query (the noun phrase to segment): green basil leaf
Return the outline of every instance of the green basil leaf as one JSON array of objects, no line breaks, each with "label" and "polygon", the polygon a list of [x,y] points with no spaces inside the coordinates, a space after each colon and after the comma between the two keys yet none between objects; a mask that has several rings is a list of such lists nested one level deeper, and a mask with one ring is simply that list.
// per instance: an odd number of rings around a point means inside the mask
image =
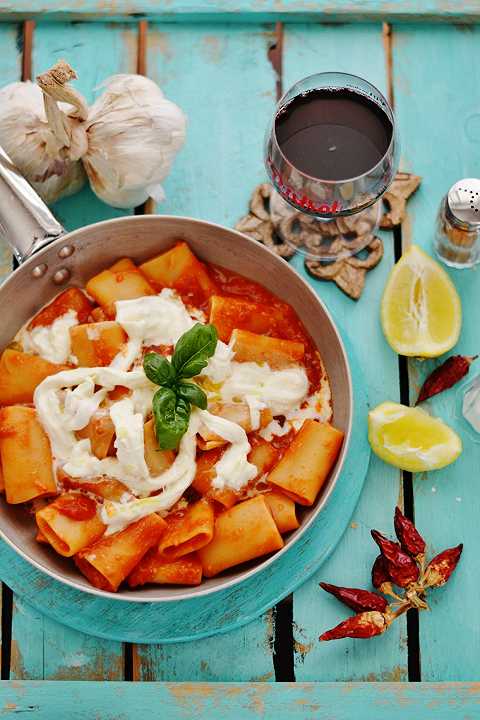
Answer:
[{"label": "green basil leaf", "polygon": [[152,382],[159,385],[170,386],[176,381],[176,371],[166,357],[154,352],[150,352],[145,355],[143,362],[144,371],[148,379]]},{"label": "green basil leaf", "polygon": [[185,433],[188,427],[191,409],[190,404],[180,397],[176,395],[175,391],[170,388],[162,387],[155,393],[152,404],[155,423],[155,431],[158,444],[161,450],[176,450],[182,437]]},{"label": "green basil leaf", "polygon": [[218,338],[216,329],[213,325],[197,323],[188,331],[182,335],[176,344],[174,354],[172,358],[172,364],[177,374],[178,379],[194,377],[200,373],[202,369],[206,367],[209,358],[214,354]]},{"label": "green basil leaf", "polygon": [[197,384],[186,382],[180,382],[176,387],[177,395],[187,402],[204,410],[207,408],[208,401],[205,393]]}]

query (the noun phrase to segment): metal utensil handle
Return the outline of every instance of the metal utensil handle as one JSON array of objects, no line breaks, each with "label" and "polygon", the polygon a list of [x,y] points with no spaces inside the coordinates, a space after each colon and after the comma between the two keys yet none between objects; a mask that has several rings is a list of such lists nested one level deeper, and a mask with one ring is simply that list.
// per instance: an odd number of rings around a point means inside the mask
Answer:
[{"label": "metal utensil handle", "polygon": [[17,260],[21,263],[28,258],[36,251],[64,233],[65,229],[55,218],[39,196],[14,165],[4,150],[0,146],[0,238],[6,241],[10,245]]}]

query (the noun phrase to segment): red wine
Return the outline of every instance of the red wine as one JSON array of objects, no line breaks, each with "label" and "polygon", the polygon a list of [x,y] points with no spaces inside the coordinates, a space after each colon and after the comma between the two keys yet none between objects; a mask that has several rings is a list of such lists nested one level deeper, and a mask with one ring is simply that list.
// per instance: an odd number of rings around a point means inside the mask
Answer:
[{"label": "red wine", "polygon": [[317,179],[334,181],[347,180],[364,174],[373,169],[386,153],[392,138],[393,127],[389,118],[380,106],[364,95],[345,88],[313,90],[297,96],[281,109],[275,120],[275,131],[278,144],[284,156],[298,170]]}]

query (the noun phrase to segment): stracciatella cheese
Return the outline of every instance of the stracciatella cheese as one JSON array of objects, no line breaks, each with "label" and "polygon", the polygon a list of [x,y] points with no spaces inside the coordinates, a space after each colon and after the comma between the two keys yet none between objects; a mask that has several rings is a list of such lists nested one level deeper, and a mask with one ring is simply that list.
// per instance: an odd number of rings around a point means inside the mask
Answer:
[{"label": "stracciatella cheese", "polygon": [[284,415],[300,405],[305,400],[309,385],[305,368],[298,366],[280,370],[273,370],[266,364],[259,364],[252,362],[239,362],[231,361],[228,373],[221,387],[220,394],[223,401],[245,400],[246,398],[255,399],[271,410],[273,415]]},{"label": "stracciatella cheese", "polygon": [[245,430],[237,424],[231,421],[212,414],[206,411],[201,411],[200,415],[203,424],[216,435],[227,441],[230,445],[215,466],[216,475],[212,482],[213,488],[220,489],[227,487],[239,491],[258,473],[256,466],[248,462],[248,454],[251,448]]},{"label": "stracciatella cheese", "polygon": [[24,329],[19,333],[19,340],[25,352],[36,354],[53,363],[62,364],[75,360],[71,355],[71,351],[70,328],[78,324],[78,320],[77,313],[73,310],[69,310],[67,313],[55,319],[51,325],[34,327],[30,330]]},{"label": "stracciatella cheese", "polygon": [[120,324],[127,334],[129,339],[125,349],[113,360],[113,366],[122,369],[128,369],[140,353],[142,346],[157,345],[174,345],[182,335],[192,327],[195,323],[182,301],[173,290],[166,288],[157,296],[145,296],[130,300],[116,301],[116,321]]}]

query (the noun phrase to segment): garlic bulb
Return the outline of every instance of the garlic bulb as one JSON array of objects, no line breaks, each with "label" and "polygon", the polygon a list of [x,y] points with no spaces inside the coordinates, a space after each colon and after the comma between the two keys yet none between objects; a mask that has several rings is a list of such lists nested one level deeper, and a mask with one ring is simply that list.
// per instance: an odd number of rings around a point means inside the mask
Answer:
[{"label": "garlic bulb", "polygon": [[83,97],[67,83],[77,75],[66,62],[61,61],[36,79],[39,87],[29,82],[12,84],[0,90],[0,143],[20,170],[47,203],[78,191],[85,181],[85,170],[94,192],[106,203],[121,208],[135,207],[151,197],[158,201],[164,199],[162,183],[170,170],[174,157],[185,140],[186,120],[184,114],[176,105],[165,98],[161,90],[153,81],[138,75],[119,75],[109,78],[104,84],[104,91],[89,109]]},{"label": "garlic bulb", "polygon": [[82,159],[93,191],[108,204],[118,207],[133,207],[143,203],[149,196],[158,201],[165,199],[161,183],[169,173],[174,158],[185,139],[186,120],[182,111],[173,103],[166,99],[158,86],[152,81],[142,76],[125,74],[111,77],[104,83],[105,91],[90,108],[86,125],[88,140],[88,150]]},{"label": "garlic bulb", "polygon": [[[31,82],[14,82],[0,90],[0,143],[20,171],[33,186],[46,203],[52,203],[61,197],[75,193],[84,185],[86,177],[78,152],[72,152],[57,137],[47,121],[42,90]],[[68,123],[68,114],[63,115]],[[79,121],[71,120],[75,124]]]}]

